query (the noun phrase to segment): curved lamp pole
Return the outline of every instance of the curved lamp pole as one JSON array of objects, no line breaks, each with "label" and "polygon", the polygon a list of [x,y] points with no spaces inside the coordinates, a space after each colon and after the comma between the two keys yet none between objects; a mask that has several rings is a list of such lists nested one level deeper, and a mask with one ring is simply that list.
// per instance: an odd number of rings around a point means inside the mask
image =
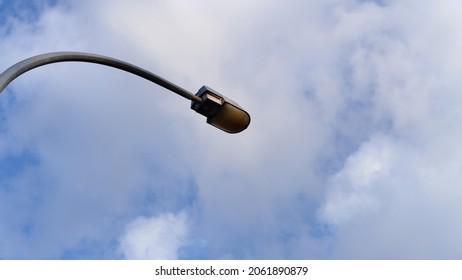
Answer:
[{"label": "curved lamp pole", "polygon": [[192,93],[144,69],[120,60],[95,54],[78,52],[54,52],[38,55],[21,61],[12,66],[0,74],[0,93],[15,79],[19,76],[28,71],[41,66],[54,63],[72,61],[94,63],[116,68],[133,74],[148,80],[161,86],[187,99],[191,100],[191,109],[207,117],[207,123],[208,123],[228,133],[237,133],[242,131],[247,128],[250,123],[250,115],[235,102],[204,85],[195,95]]}]

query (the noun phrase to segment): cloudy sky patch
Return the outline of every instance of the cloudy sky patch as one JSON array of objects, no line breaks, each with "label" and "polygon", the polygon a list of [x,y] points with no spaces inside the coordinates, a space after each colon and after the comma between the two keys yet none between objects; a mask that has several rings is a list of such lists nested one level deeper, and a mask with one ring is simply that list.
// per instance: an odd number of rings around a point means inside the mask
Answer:
[{"label": "cloudy sky patch", "polygon": [[0,69],[4,69],[21,60],[40,53],[65,50],[93,52],[117,58],[141,66],[193,92],[205,84],[228,96],[248,110],[253,120],[247,131],[231,136],[206,124],[204,118],[190,110],[190,102],[148,82],[115,69],[82,63],[62,63],[40,67],[17,78],[0,96],[0,259],[142,259],[146,258],[265,259],[296,258],[307,259],[460,258],[462,250],[460,215],[462,154],[460,122],[462,118],[460,73],[462,69],[460,18],[462,7],[457,1],[219,1],[36,1],[0,1]]}]

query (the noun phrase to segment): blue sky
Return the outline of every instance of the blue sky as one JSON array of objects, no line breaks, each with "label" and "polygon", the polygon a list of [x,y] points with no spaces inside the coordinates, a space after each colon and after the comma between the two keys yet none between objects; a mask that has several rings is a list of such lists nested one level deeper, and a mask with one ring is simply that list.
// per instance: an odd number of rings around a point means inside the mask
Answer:
[{"label": "blue sky", "polygon": [[21,60],[40,53],[66,50],[92,52],[117,58],[143,67],[195,93],[204,83],[236,101],[248,110],[253,120],[247,131],[232,136],[207,125],[204,118],[189,109],[190,102],[151,83],[115,69],[83,63],[64,63],[40,67],[16,79],[0,96],[0,259],[458,259],[462,258],[462,171],[462,108],[462,56],[461,5],[459,1],[361,1],[357,0],[301,1],[211,1],[86,0],[82,1],[0,1],[0,70]]}]

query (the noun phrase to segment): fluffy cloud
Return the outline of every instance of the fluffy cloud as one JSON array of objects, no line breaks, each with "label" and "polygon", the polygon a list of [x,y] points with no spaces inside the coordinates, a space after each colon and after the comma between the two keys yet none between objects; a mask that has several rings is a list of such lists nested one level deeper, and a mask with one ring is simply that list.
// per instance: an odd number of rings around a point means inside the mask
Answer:
[{"label": "fluffy cloud", "polygon": [[165,213],[155,217],[146,218],[141,216],[128,224],[125,234],[121,238],[119,248],[124,257],[128,259],[177,259],[179,256],[179,251],[182,246],[186,245],[187,223],[185,214],[180,214],[176,215],[169,213]]},{"label": "fluffy cloud", "polygon": [[367,212],[376,208],[376,204],[378,199],[373,196],[374,191],[373,188],[381,187],[378,182],[383,178],[386,178],[389,174],[392,163],[392,152],[386,140],[382,139],[378,140],[374,139],[369,142],[362,145],[358,151],[353,154],[346,160],[343,169],[333,176],[329,187],[330,191],[327,196],[327,200],[324,206],[321,210],[321,216],[331,224],[337,224],[348,223],[350,219],[362,212]]}]

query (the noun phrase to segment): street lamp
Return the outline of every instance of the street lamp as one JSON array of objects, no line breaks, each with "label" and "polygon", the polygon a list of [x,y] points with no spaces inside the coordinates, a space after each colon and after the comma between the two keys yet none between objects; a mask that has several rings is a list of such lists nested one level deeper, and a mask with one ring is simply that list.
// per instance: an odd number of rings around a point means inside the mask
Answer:
[{"label": "street lamp", "polygon": [[246,129],[250,123],[250,115],[236,103],[230,99],[220,94],[211,88],[204,86],[198,91],[196,95],[146,70],[139,67],[120,60],[95,54],[78,52],[53,52],[39,55],[26,59],[15,64],[0,74],[0,93],[4,90],[6,86],[19,76],[28,71],[41,66],[53,63],[73,61],[93,63],[116,68],[133,74],[148,80],[161,86],[187,99],[191,100],[191,109],[207,117],[207,123],[208,123],[228,133],[238,133]]}]

